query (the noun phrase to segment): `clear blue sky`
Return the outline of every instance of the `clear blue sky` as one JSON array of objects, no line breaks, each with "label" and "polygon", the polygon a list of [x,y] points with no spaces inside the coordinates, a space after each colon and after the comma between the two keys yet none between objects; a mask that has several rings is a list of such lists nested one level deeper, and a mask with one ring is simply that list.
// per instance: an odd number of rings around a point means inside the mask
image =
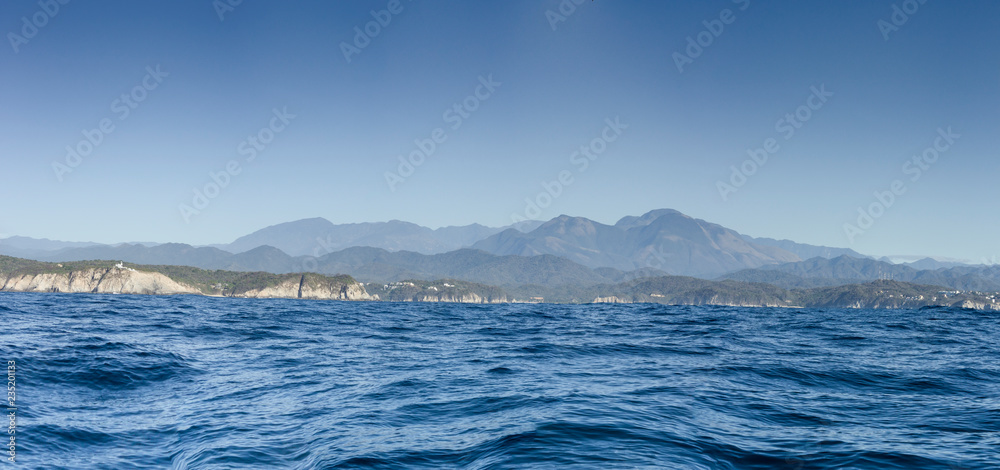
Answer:
[{"label": "clear blue sky", "polygon": [[[1000,198],[1000,2],[928,0],[886,37],[878,25],[892,24],[892,0],[833,2],[759,1],[653,2],[597,0],[558,18],[559,0],[401,1],[399,12],[348,62],[342,50],[388,1],[246,1],[220,16],[212,0],[159,2],[71,1],[52,16],[34,1],[0,3],[0,104],[0,153],[5,204],[0,234],[81,241],[172,241],[200,244],[225,242],[270,224],[317,216],[339,223],[401,219],[433,227],[474,223],[504,226],[564,170],[574,179],[537,217],[547,219],[565,213],[608,223],[657,208],[671,208],[753,235],[852,248],[868,254],[926,254],[979,260],[1000,254],[997,202]],[[780,148],[725,201],[717,185],[770,137]],[[906,190],[851,244],[843,224],[857,224],[858,206],[868,207],[898,179]],[[440,127],[443,142],[392,192],[385,175]],[[114,127],[87,157],[58,178],[52,162],[67,163],[66,146],[79,146],[84,130],[99,129],[103,120]],[[203,189],[232,160],[241,171],[197,215],[181,216],[180,204],[195,205],[193,188]],[[913,181],[903,164],[935,143],[939,128],[950,126],[960,137]],[[609,117],[629,126],[584,171],[573,151],[601,136]],[[833,92],[790,137],[776,128],[777,120],[807,104],[813,86]],[[720,34],[679,72],[675,58],[726,9],[732,10]],[[457,117],[443,113],[464,100],[490,75],[500,84],[453,130]],[[273,123],[282,129],[252,160],[241,143]],[[125,114],[121,94],[145,97]],[[272,119],[275,108],[295,115],[286,123]],[[26,32],[23,17],[44,25]],[[145,77],[157,65],[166,76]]]}]

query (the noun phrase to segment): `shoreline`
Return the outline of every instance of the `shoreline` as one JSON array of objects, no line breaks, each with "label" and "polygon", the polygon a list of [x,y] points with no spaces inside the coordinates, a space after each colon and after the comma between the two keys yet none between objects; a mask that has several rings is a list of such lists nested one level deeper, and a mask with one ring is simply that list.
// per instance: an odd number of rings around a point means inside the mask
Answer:
[{"label": "shoreline", "polygon": [[366,299],[333,299],[286,297],[254,297],[191,293],[142,293],[120,292],[87,292],[29,291],[0,289],[0,293],[25,294],[93,295],[112,296],[122,295],[133,296],[173,297],[188,296],[218,299],[271,300],[295,300],[372,303],[407,304],[426,304],[445,303],[465,305],[590,305],[594,306],[615,304],[624,305],[657,305],[677,307],[691,306],[749,308],[812,309],[822,309],[826,308],[856,310],[919,310],[925,308],[956,308],[990,313],[1000,312],[1000,308],[978,308],[959,305],[932,304],[907,306],[861,306],[853,305],[837,306],[825,305],[821,306],[785,305],[746,305],[711,303],[671,303],[636,301],[626,302],[537,302],[507,301],[485,302],[467,302],[452,300],[398,300]]}]

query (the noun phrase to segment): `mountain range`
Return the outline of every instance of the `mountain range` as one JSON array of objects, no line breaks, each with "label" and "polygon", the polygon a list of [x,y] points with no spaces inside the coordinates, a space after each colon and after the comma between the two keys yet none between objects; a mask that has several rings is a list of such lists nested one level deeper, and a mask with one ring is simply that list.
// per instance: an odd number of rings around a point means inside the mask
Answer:
[{"label": "mountain range", "polygon": [[[442,253],[470,246],[480,240],[507,229],[513,230],[515,226],[492,228],[477,224],[432,229],[408,222],[396,220],[372,223],[334,224],[323,218],[312,218],[274,225],[241,237],[229,244],[215,246],[231,253],[239,253],[264,245],[275,247],[292,256],[319,256],[348,248],[361,246],[381,248],[390,251],[409,251],[426,254]],[[530,230],[538,226],[540,222],[517,225],[519,229]]]},{"label": "mountain range", "polygon": [[476,243],[471,247],[495,254],[529,256],[547,254],[559,256],[592,268],[609,267],[625,271],[646,268],[658,269],[670,274],[703,277],[719,275],[736,270],[802,260],[797,255],[781,248],[753,243],[734,231],[699,219],[695,219],[673,210],[665,209],[650,212],[639,217],[624,217],[611,227],[582,217],[559,216],[526,233],[515,230],[506,230]]},{"label": "mountain range", "polygon": [[882,279],[891,279],[968,290],[1000,290],[1000,275],[991,267],[945,264],[929,259],[906,265],[876,260],[846,248],[825,247],[744,235],[727,228],[665,208],[637,216],[625,216],[611,226],[584,218],[562,215],[546,222],[534,221],[513,226],[492,228],[476,224],[433,229],[402,221],[336,225],[322,218],[305,219],[267,227],[225,244],[198,247],[179,243],[127,243],[111,245],[13,237],[0,240],[0,254],[41,261],[58,262],[93,260],[117,260],[146,265],[176,265],[244,272],[348,274],[364,282],[451,279],[508,287],[526,285],[565,289],[569,286],[590,286],[667,275],[767,283],[786,288],[826,287]]}]

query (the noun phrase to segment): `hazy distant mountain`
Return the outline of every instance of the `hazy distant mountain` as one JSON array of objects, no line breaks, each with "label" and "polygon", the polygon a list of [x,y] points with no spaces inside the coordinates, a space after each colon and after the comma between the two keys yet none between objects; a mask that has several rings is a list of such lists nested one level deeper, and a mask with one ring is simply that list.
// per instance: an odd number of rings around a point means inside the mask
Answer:
[{"label": "hazy distant mountain", "polygon": [[719,225],[692,218],[673,210],[664,209],[649,212],[640,217],[624,217],[613,226],[606,225],[581,217],[560,216],[527,233],[507,230],[474,244],[473,248],[496,254],[529,256],[548,254],[560,256],[592,268],[610,267],[625,271],[641,268],[654,268],[673,274],[700,276],[714,276],[741,269],[801,260],[797,256],[780,248],[758,245],[744,240],[740,234]]},{"label": "hazy distant mountain", "polygon": [[221,269],[235,271],[261,271],[281,274],[285,273],[306,271],[305,266],[279,249],[269,246],[260,246],[251,250],[233,255],[220,264],[212,266],[212,269]]},{"label": "hazy distant mountain", "polygon": [[905,264],[894,264],[878,260],[853,258],[845,255],[833,259],[815,258],[799,262],[768,266],[723,275],[720,279],[729,279],[750,282],[765,282],[787,288],[814,287],[826,285],[831,286],[882,279],[889,279],[897,281],[949,287],[960,290],[989,291],[1000,290],[1000,266],[959,266],[945,269],[919,270]]},{"label": "hazy distant mountain", "polygon": [[[104,258],[117,258],[143,264],[180,264],[213,269],[257,269],[280,272],[291,269],[289,259],[281,259],[276,250],[293,257],[300,256],[319,257],[353,247],[370,247],[427,254],[440,254],[471,246],[494,254],[530,256],[549,254],[562,257],[591,268],[608,267],[624,272],[646,269],[657,272],[711,277],[727,272],[802,259],[783,247],[808,255],[823,249],[826,257],[840,250],[859,256],[851,250],[820,247],[763,239],[759,242],[718,225],[691,218],[674,210],[662,209],[639,216],[626,216],[611,226],[580,218],[562,216],[546,222],[530,221],[503,228],[493,228],[477,224],[432,229],[404,221],[346,224],[334,224],[323,218],[304,219],[270,226],[239,238],[232,243],[195,249],[177,244],[160,245],[158,250],[141,250],[140,245],[155,249],[155,244],[102,245],[91,243],[62,242],[15,237],[0,241],[0,254],[43,260],[78,260]],[[232,261],[212,248],[242,256]],[[255,251],[270,246],[271,250]]]},{"label": "hazy distant mountain", "polygon": [[945,269],[962,266],[968,266],[968,264],[957,262],[940,261],[930,257],[926,257],[906,264],[914,269],[923,270],[932,270],[945,268]]},{"label": "hazy distant mountain", "polygon": [[138,244],[100,245],[78,248],[68,248],[53,252],[49,252],[33,259],[56,262],[69,261],[100,260],[119,260],[138,264],[161,265],[180,265],[197,267],[205,269],[221,269],[234,255],[225,251],[209,247],[193,247],[186,244],[168,243],[150,247]]},{"label": "hazy distant mountain", "polygon": [[[391,281],[409,279],[427,280],[449,278],[500,286],[527,284],[557,285],[568,284],[596,284],[612,280],[588,268],[556,256],[500,256],[473,249],[463,249],[446,253],[430,255],[404,251],[394,252],[376,248],[356,247],[323,256],[319,260],[319,273],[348,273],[362,281]],[[619,272],[609,273],[615,277],[622,276]]]},{"label": "hazy distant mountain", "polygon": [[273,246],[292,256],[308,255],[316,257],[353,246],[375,246],[398,250],[400,246],[417,251],[429,250],[436,251],[440,249],[440,245],[433,237],[431,230],[412,223],[398,221],[336,225],[323,218],[313,218],[279,224],[267,227],[239,238],[224,248],[228,251],[239,253],[264,245]]},{"label": "hazy distant mountain", "polygon": [[212,270],[247,271],[261,271],[279,274],[309,271],[325,274],[349,274],[360,280],[384,282],[411,279],[453,279],[497,285],[531,284],[552,285],[570,284],[585,285],[626,280],[646,276],[664,275],[659,271],[648,269],[633,273],[627,273],[613,269],[603,269],[599,272],[560,257],[552,256],[523,257],[494,255],[477,250],[465,249],[440,254],[428,255],[407,251],[391,252],[385,249],[368,247],[354,247],[327,254],[318,258],[306,257],[292,257],[275,247],[261,246],[237,255],[212,247],[194,247],[183,244],[165,244],[152,247],[124,244],[114,247],[105,245],[61,250],[43,257],[41,261],[60,262],[95,260],[119,260],[135,264],[189,266]]},{"label": "hazy distant mountain", "polygon": [[623,263],[619,252],[624,251],[624,233],[612,227],[579,217],[560,216],[545,223],[531,232],[525,233],[510,229],[476,243],[472,247],[496,254],[507,255],[534,256],[548,254],[560,256],[591,267],[598,267],[633,268],[632,263]]},{"label": "hazy distant mountain", "polygon": [[715,280],[730,280],[754,283],[764,283],[773,285],[788,289],[805,289],[819,287],[826,287],[844,285],[863,281],[855,279],[838,279],[818,277],[807,277],[800,275],[777,270],[761,269],[749,269],[726,274]]},{"label": "hazy distant mountain", "polygon": [[54,251],[66,248],[74,248],[98,245],[98,243],[90,242],[70,242],[17,236],[13,236],[5,239],[0,239],[0,247],[8,247],[26,250],[47,251]]},{"label": "hazy distant mountain", "polygon": [[68,248],[76,248],[100,245],[92,242],[70,242],[45,239],[37,239],[28,237],[14,236],[0,240],[0,255],[4,255],[28,258],[44,255],[46,253]]},{"label": "hazy distant mountain", "polygon": [[[271,226],[240,238],[223,249],[174,243],[105,245],[12,237],[0,241],[0,254],[44,261],[118,260],[145,265],[177,265],[238,271],[346,273],[367,281],[450,278],[495,285],[536,284],[592,285],[672,274],[768,283],[791,289],[833,286],[884,278],[968,290],[1000,290],[1000,266],[960,265],[927,259],[908,264],[894,264],[861,256],[852,250],[799,244],[785,240],[753,239],[721,226],[690,217],[673,210],[664,209],[620,219],[615,225],[605,225],[585,218],[561,216],[546,222],[528,221],[517,226],[524,231],[473,225],[432,229],[401,221],[335,225],[320,217]],[[819,256],[803,261],[794,252],[805,254],[820,252]],[[838,251],[845,254],[827,259]],[[455,249],[471,245],[474,249]]]},{"label": "hazy distant mountain", "polygon": [[[445,227],[432,229],[415,224],[396,220],[386,222],[343,224],[334,224],[323,218],[312,218],[274,225],[239,238],[229,245],[217,245],[221,248],[234,253],[239,253],[264,245],[275,247],[292,256],[318,256],[352,247],[363,246],[381,248],[391,251],[411,251],[427,254],[442,253],[469,246],[478,241],[506,229],[488,227],[478,224]],[[527,228],[535,228],[529,223]]]},{"label": "hazy distant mountain", "polygon": [[985,259],[980,262],[970,260],[912,255],[891,255],[878,258],[878,260],[894,264],[904,264],[920,270],[929,269],[951,268],[962,266],[973,266],[989,264]]},{"label": "hazy distant mountain", "polygon": [[109,248],[126,245],[140,245],[148,247],[157,246],[161,243],[149,242],[124,243],[113,245],[103,244],[92,242],[71,242],[16,236],[0,240],[0,255],[5,255],[37,260],[46,259],[55,253],[64,252],[71,252],[76,249],[105,247]]},{"label": "hazy distant mountain", "polygon": [[896,265],[877,260],[857,258],[844,255],[833,259],[829,259],[817,257],[804,261],[760,268],[764,270],[775,270],[807,277],[838,279],[863,280],[873,280],[881,278],[912,278],[918,271],[906,265]]},{"label": "hazy distant mountain", "polygon": [[838,248],[797,243],[790,240],[777,240],[769,238],[757,238],[743,235],[744,239],[750,242],[760,245],[776,247],[784,250],[793,253],[803,260],[819,257],[830,259],[845,255],[857,258],[871,258],[848,248]]}]

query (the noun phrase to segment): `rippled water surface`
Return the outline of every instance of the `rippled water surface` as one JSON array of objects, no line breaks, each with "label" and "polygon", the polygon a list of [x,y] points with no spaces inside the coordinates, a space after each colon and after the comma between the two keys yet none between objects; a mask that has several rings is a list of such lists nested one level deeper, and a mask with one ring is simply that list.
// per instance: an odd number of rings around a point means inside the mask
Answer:
[{"label": "rippled water surface", "polygon": [[177,468],[200,469],[293,468],[637,468],[744,469],[900,468],[955,469],[1000,468],[1000,314],[942,309],[888,311],[598,305],[505,305],[409,304],[130,296],[2,293],[0,299],[2,361],[17,361],[17,462],[23,468]]}]

